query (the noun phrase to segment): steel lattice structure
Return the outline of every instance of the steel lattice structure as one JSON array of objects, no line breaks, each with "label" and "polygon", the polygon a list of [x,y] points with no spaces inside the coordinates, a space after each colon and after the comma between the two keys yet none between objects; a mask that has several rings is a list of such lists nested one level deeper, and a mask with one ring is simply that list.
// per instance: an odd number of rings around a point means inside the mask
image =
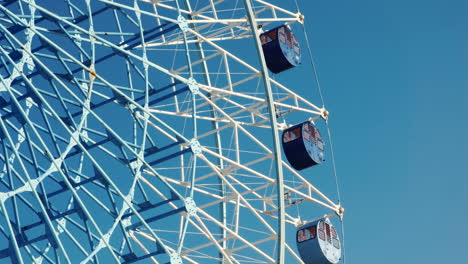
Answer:
[{"label": "steel lattice structure", "polygon": [[[262,0],[227,1],[221,0],[148,0],[132,1],[110,0],[0,0],[0,164],[2,170],[0,176],[0,259],[14,263],[109,263],[113,262],[192,263],[284,263],[285,258],[302,264],[293,244],[295,239],[286,239],[286,233],[302,223],[302,219],[295,215],[294,207],[300,204],[328,210],[328,214],[341,213],[341,207],[312,184],[309,178],[292,169],[282,157],[277,133],[289,125],[275,120],[291,114],[300,114],[313,120],[326,119],[327,111],[313,104],[269,76],[257,37],[257,24],[302,23],[303,16]],[[250,53],[239,54],[239,43],[249,45]]]}]

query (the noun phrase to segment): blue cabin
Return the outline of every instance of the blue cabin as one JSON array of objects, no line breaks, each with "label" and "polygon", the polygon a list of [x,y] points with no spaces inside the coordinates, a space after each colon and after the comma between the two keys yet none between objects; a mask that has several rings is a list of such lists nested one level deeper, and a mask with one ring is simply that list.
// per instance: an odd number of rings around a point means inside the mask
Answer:
[{"label": "blue cabin", "polygon": [[293,126],[283,131],[282,142],[284,152],[287,159],[293,168],[300,170],[319,164],[324,161],[324,145],[323,140],[318,130],[311,121],[306,121],[306,122]]},{"label": "blue cabin", "polygon": [[301,52],[298,41],[287,25],[283,25],[263,33],[260,36],[266,63],[270,71],[276,74],[297,66],[301,63]]},{"label": "blue cabin", "polygon": [[318,221],[311,222],[299,228],[296,237],[297,247],[301,258],[305,264],[334,264],[338,263],[341,257],[341,247],[338,235],[328,218],[317,220]]}]

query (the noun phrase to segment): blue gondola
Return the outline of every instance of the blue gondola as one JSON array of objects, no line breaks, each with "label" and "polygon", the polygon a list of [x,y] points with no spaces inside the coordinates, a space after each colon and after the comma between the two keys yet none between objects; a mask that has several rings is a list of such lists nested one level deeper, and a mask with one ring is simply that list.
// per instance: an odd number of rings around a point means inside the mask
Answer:
[{"label": "blue gondola", "polygon": [[335,229],[332,225],[329,219],[322,219],[306,224],[298,229],[296,237],[297,247],[302,260],[306,264],[334,264],[338,263],[341,257],[341,247],[338,235]]},{"label": "blue gondola", "polygon": [[296,125],[284,130],[282,138],[282,143],[284,152],[287,159],[293,168],[300,170],[319,164],[324,161],[324,145],[323,140],[319,132],[311,121],[306,121],[306,122]]},{"label": "blue gondola", "polygon": [[289,28],[288,26],[283,25],[261,34],[260,37],[262,44],[264,54],[267,65],[270,71],[276,74],[291,68],[298,66],[301,62],[301,52],[299,44],[296,38]]}]

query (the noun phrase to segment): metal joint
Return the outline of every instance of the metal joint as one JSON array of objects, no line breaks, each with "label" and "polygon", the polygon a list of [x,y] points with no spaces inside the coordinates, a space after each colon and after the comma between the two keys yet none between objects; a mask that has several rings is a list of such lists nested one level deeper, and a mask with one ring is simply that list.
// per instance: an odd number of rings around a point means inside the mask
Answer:
[{"label": "metal joint", "polygon": [[186,197],[184,201],[186,211],[189,216],[193,216],[196,215],[197,211],[197,207],[195,201],[190,197]]},{"label": "metal joint", "polygon": [[188,31],[189,27],[187,22],[185,18],[181,16],[177,16],[179,17],[177,18],[178,24],[180,28],[184,33]]},{"label": "metal joint", "polygon": [[187,84],[189,88],[189,89],[192,93],[193,94],[198,94],[199,92],[199,87],[197,82],[194,78],[190,77],[187,82]]},{"label": "metal joint", "polygon": [[343,218],[345,209],[340,205],[338,205],[338,206],[335,211],[335,212],[340,218],[341,219]]},{"label": "metal joint", "polygon": [[198,140],[196,139],[192,139],[189,143],[192,153],[196,156],[202,153],[202,149],[200,144]]},{"label": "metal joint", "polygon": [[328,109],[327,111],[324,107],[320,109],[321,112],[320,113],[321,117],[326,121],[328,120],[329,113]]},{"label": "metal joint", "polygon": [[305,16],[299,12],[296,14],[297,18],[297,19],[300,24],[304,24]]},{"label": "metal joint", "polygon": [[170,264],[181,264],[183,263],[180,254],[176,252],[172,252],[171,254],[170,252]]}]

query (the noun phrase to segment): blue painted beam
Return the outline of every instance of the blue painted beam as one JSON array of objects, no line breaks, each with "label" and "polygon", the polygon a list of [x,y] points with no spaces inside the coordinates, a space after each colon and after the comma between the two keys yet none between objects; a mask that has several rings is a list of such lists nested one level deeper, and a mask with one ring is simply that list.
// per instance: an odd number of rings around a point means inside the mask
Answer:
[{"label": "blue painted beam", "polygon": [[165,251],[163,250],[158,250],[141,256],[137,256],[134,254],[128,254],[124,256],[121,256],[124,258],[125,262],[122,263],[133,263],[144,260],[153,256],[154,256],[165,253]]},{"label": "blue painted beam", "polygon": [[[149,224],[149,223],[166,218],[173,215],[177,214],[181,212],[186,211],[185,207],[181,207],[170,211],[168,212],[157,215],[156,216],[145,219],[145,222]],[[138,222],[136,223],[131,225],[126,228],[128,230],[134,229],[144,224],[142,222]]]},{"label": "blue painted beam", "polygon": [[[145,155],[145,159],[151,155],[155,154],[162,151],[167,150],[180,144],[180,142],[174,142],[172,143],[167,145],[163,147],[159,147],[153,146],[146,149],[144,155]],[[137,158],[133,158],[126,161],[129,163],[133,162],[137,160]]]},{"label": "blue painted beam", "polygon": [[167,156],[148,163],[151,166],[156,165],[160,163],[171,159],[182,155],[188,152],[190,152],[192,151],[188,148],[183,150]]},{"label": "blue painted beam", "polygon": [[[140,213],[156,208],[169,203],[172,202],[179,200],[177,197],[173,197],[171,198],[166,200],[158,203],[155,203],[153,204],[148,201],[146,201],[142,203],[137,204],[138,207],[137,212]],[[123,215],[122,218],[123,219],[127,218],[136,214],[132,211],[128,213]]]}]

